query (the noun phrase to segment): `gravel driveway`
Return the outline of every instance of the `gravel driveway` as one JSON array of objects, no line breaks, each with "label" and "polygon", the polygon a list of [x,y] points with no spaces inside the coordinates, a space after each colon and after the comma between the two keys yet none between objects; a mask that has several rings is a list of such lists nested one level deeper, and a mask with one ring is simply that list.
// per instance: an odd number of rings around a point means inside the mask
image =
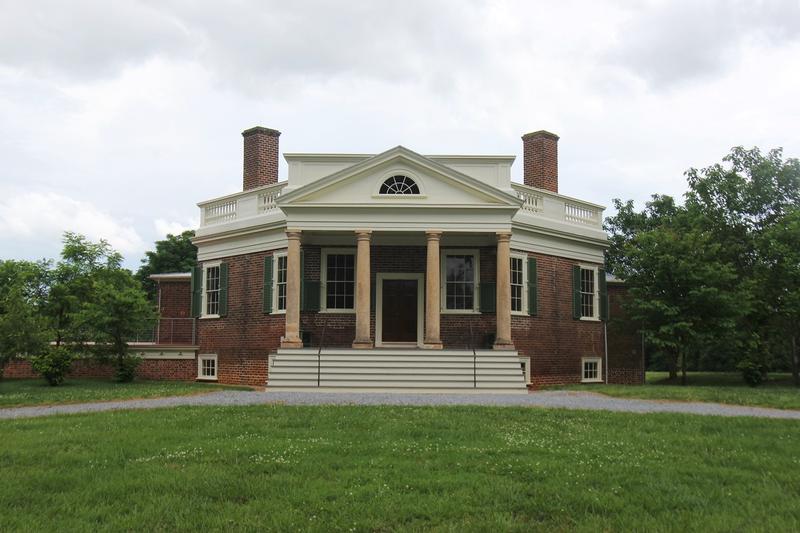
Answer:
[{"label": "gravel driveway", "polygon": [[359,393],[220,391],[201,395],[48,406],[37,406],[0,409],[0,419],[8,419],[127,409],[148,409],[179,406],[211,406],[268,404],[277,403],[292,405],[338,404],[343,405],[461,405],[517,406],[555,408],[600,410],[641,413],[667,412],[719,416],[743,416],[767,418],[800,419],[800,411],[694,402],[681,402],[615,398],[591,392],[559,391],[534,392],[526,395],[512,394],[448,394],[414,393]]}]

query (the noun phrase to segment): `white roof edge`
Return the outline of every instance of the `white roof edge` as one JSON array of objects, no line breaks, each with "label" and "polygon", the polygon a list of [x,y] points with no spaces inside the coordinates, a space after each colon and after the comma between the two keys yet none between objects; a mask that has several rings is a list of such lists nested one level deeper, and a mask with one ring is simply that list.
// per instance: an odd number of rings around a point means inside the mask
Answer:
[{"label": "white roof edge", "polygon": [[149,276],[149,279],[156,280],[156,281],[165,280],[191,279],[191,272],[187,272],[183,273],[165,273],[153,274]]},{"label": "white roof edge", "polygon": [[[355,159],[364,159],[372,157],[380,154],[346,153],[322,153],[301,152],[283,153],[284,160],[317,159],[342,159],[346,160]],[[493,161],[497,160],[512,161],[516,159],[516,155],[500,154],[419,154],[427,158],[433,159],[456,160],[474,160],[478,161],[482,160]]]}]

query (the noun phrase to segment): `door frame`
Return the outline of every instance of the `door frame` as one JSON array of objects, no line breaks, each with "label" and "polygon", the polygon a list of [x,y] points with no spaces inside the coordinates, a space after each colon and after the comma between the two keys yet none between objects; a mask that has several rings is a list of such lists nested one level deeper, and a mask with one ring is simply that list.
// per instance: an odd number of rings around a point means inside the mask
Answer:
[{"label": "door frame", "polygon": [[417,280],[417,347],[423,347],[424,315],[424,293],[425,275],[422,273],[376,273],[376,304],[375,315],[376,319],[375,330],[375,343],[376,347],[396,346],[409,345],[412,343],[400,343],[392,342],[384,343],[382,339],[382,327],[383,319],[382,315],[383,291],[383,281],[387,279],[390,280]]}]

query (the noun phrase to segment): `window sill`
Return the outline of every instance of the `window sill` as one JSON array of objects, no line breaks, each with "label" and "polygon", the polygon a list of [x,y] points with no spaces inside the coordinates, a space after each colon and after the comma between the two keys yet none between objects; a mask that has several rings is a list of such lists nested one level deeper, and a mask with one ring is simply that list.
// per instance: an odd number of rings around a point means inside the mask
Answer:
[{"label": "window sill", "polygon": [[198,318],[202,320],[207,319],[218,319],[222,317],[219,315],[203,315]]},{"label": "window sill", "polygon": [[602,378],[596,378],[594,379],[583,379],[582,378],[581,383],[603,383],[603,382]]},{"label": "window sill", "polygon": [[203,376],[204,377],[199,376],[195,379],[197,379],[197,381],[211,381],[215,382],[219,380],[218,379],[217,377],[213,377]]},{"label": "window sill", "polygon": [[273,315],[284,315],[286,314],[286,310],[280,310],[276,311],[272,311],[271,313],[268,314]]},{"label": "window sill", "polygon": [[598,318],[594,317],[582,317],[578,320],[589,322],[600,322],[602,321]]},{"label": "window sill", "polygon": [[[471,310],[459,310],[441,309],[439,314],[448,315],[481,315],[482,313],[478,310],[473,309]],[[493,314],[492,312],[488,314]]]},{"label": "window sill", "polygon": [[317,313],[324,314],[354,314],[356,313],[355,309],[320,309]]},{"label": "window sill", "polygon": [[512,309],[511,314],[513,316],[532,316],[525,312],[521,311],[513,311]]}]

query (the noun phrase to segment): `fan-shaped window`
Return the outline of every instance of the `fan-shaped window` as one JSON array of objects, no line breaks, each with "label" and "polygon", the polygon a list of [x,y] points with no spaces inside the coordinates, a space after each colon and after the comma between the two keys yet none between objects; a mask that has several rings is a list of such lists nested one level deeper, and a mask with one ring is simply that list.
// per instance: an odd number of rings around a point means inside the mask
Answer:
[{"label": "fan-shaped window", "polygon": [[380,189],[379,194],[396,195],[418,195],[420,192],[418,185],[409,177],[401,175],[395,175],[385,180]]}]

